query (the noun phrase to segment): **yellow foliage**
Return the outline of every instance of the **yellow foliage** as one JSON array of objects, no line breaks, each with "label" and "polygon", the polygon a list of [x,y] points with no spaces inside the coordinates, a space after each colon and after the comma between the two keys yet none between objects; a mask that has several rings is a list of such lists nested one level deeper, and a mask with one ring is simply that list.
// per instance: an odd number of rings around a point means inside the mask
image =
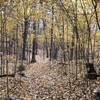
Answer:
[{"label": "yellow foliage", "polygon": [[13,31],[11,30],[15,27],[16,23],[12,18],[9,18],[7,21],[6,28],[8,32]]},{"label": "yellow foliage", "polygon": [[100,41],[100,31],[98,31],[97,30],[96,35],[95,37],[97,41]]}]

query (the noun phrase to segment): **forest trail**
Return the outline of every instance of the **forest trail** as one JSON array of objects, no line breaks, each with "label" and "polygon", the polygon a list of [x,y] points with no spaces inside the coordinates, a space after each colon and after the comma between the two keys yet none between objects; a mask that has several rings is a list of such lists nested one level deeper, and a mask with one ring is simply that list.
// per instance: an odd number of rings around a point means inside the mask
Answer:
[{"label": "forest trail", "polygon": [[[29,99],[28,100],[72,100],[72,98],[77,98],[78,95],[79,99],[80,100],[86,100],[86,98],[88,98],[87,100],[91,100],[89,99],[94,97],[91,97],[91,91],[87,90],[91,88],[93,92],[94,87],[98,86],[97,85],[97,83],[93,82],[89,82],[90,86],[87,86],[87,83],[85,81],[78,79],[80,80],[74,81],[73,79],[72,85],[70,88],[70,85],[68,81],[68,76],[62,76],[62,75],[58,73],[59,66],[58,66],[56,62],[55,64],[53,63],[52,65],[48,58],[44,59],[40,57],[42,56],[37,56],[37,62],[33,64],[31,64],[29,65],[27,70],[26,71],[26,75],[28,78],[26,84],[27,82],[29,83],[27,89],[26,88],[27,94],[26,92],[27,96],[28,97],[24,97]],[[82,97],[82,94],[84,94],[84,88],[86,91],[87,96],[83,95]],[[71,88],[72,88],[73,89],[69,89]],[[92,85],[92,89],[91,87]],[[26,100],[28,99],[24,99]]]},{"label": "forest trail", "polygon": [[[57,71],[61,67],[55,62],[51,63],[46,57],[44,60],[42,56],[37,56],[36,58],[37,62],[33,64],[29,64],[26,68],[25,73],[25,77],[21,77],[21,86],[20,83],[20,76],[16,77],[16,82],[14,84],[16,85],[13,85],[13,80],[10,80],[9,78],[9,86],[10,90],[9,93],[11,97],[13,97],[14,100],[74,100],[71,98],[75,98],[74,99],[77,100],[76,98],[84,100],[92,100],[89,98],[93,98],[91,96],[91,90],[90,92],[91,88],[93,92],[94,88],[98,86],[99,84],[100,86],[99,82],[90,82],[88,87],[86,82],[81,79],[81,80],[74,81],[74,80],[71,75],[70,78],[71,80],[72,78],[72,82],[70,84],[69,81],[68,75],[63,75]],[[6,92],[6,87],[5,90],[3,88],[0,95],[3,96]],[[2,82],[2,84],[0,88],[4,87],[5,84],[6,86],[6,83]],[[86,95],[84,95],[84,90],[87,90],[85,91]],[[98,83],[98,85],[96,84]],[[1,98],[0,100],[2,100]],[[87,98],[88,96],[88,99]]]},{"label": "forest trail", "polygon": [[27,100],[42,100],[46,99],[44,100],[48,100],[52,97],[49,96],[51,96],[50,94],[54,95],[52,93],[52,92],[56,95],[53,91],[56,91],[56,82],[58,83],[57,81],[59,78],[56,80],[57,76],[57,72],[50,67],[51,65],[51,61],[50,63],[49,59],[45,58],[44,59],[40,56],[38,54],[36,58],[37,62],[36,63],[30,64],[27,68],[25,72],[26,78],[27,79],[23,78],[26,82],[23,83],[27,83],[28,81],[27,89],[25,86],[26,90],[26,97],[24,97],[29,99]]},{"label": "forest trail", "polygon": [[33,75],[37,77],[42,75],[49,71],[49,68],[50,64],[48,63],[50,63],[49,59],[46,58],[44,59],[38,55],[37,55],[36,59],[36,63],[30,64],[27,68],[25,74],[26,72],[26,76],[28,76],[28,77]]}]

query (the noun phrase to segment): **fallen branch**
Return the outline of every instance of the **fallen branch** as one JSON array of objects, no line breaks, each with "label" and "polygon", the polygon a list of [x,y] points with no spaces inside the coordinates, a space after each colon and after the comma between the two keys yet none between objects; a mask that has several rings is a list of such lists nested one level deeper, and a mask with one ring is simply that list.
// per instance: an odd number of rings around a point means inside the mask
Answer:
[{"label": "fallen branch", "polygon": [[5,75],[0,75],[0,78],[5,77],[15,77],[15,74],[9,74],[11,75],[3,74]]}]

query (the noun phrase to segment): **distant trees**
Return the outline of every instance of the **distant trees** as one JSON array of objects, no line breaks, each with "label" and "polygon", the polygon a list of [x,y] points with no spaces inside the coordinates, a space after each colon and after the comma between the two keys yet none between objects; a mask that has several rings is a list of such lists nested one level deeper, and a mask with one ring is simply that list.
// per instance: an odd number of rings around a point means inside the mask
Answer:
[{"label": "distant trees", "polygon": [[[10,28],[11,29],[10,32],[18,25],[19,27],[20,25],[18,35],[20,38],[22,50],[21,54],[22,56],[22,60],[25,60],[26,58],[26,49],[27,45],[29,42],[29,38],[28,38],[30,34],[34,34],[34,36],[32,38],[33,41],[31,41],[32,47],[32,62],[36,61],[35,60],[35,56],[36,42],[37,41],[39,37],[34,37],[39,29],[37,28],[31,32],[28,30],[29,28],[30,21],[38,23],[40,23],[39,20],[42,19],[44,23],[43,27],[44,27],[42,34],[40,34],[44,41],[46,45],[44,45],[46,50],[46,53],[47,57],[50,57],[50,60],[54,57],[52,56],[57,54],[54,52],[53,51],[60,48],[62,49],[64,60],[65,62],[67,48],[68,49],[70,49],[71,56],[75,56],[78,60],[79,53],[78,51],[83,48],[86,51],[86,49],[89,49],[87,53],[88,56],[93,50],[91,48],[93,47],[92,40],[93,35],[93,31],[91,31],[91,27],[93,23],[92,21],[95,21],[98,28],[100,28],[98,8],[99,2],[98,0],[89,0],[89,2],[80,0],[77,0],[77,2],[72,0],[65,1],[60,0],[56,1],[50,0],[40,0],[40,2],[37,1],[39,0],[18,0],[12,1],[12,0],[6,3],[9,5],[10,13],[10,14],[7,20],[12,19],[13,19],[12,22],[16,21],[15,22],[14,24],[10,22],[12,21],[7,21],[8,27],[7,25],[7,30],[8,32]],[[75,52],[78,53],[76,56],[72,54]],[[86,56],[86,52],[83,53],[85,53],[85,57]],[[3,31],[2,28],[1,31]],[[8,9],[7,12],[9,11]],[[46,26],[45,24],[46,21]],[[87,45],[88,43],[88,47]]]}]

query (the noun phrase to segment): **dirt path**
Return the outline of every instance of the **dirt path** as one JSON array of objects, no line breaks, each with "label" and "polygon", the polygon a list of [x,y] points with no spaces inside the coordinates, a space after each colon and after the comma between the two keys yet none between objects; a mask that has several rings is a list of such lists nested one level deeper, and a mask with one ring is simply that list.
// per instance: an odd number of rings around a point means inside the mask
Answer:
[{"label": "dirt path", "polygon": [[[44,59],[38,56],[37,57],[37,62],[33,64],[28,65],[25,71],[25,77],[22,77],[21,80],[21,85],[20,83],[20,79],[19,75],[14,84],[14,80],[9,80],[9,87],[10,89],[9,93],[11,98],[13,98],[13,100],[81,100],[82,97],[82,100],[91,100],[91,91],[89,90],[92,90],[98,86],[99,86],[100,86],[100,82],[99,81],[97,86],[97,84],[96,81],[90,82],[88,86],[87,87],[87,83],[81,79],[79,79],[75,81],[73,79],[71,75],[70,78],[71,79],[73,80],[70,84],[69,81],[68,76],[64,76],[60,73],[58,73],[59,65],[55,64],[53,61],[52,66],[53,67],[49,67],[51,66],[51,62],[50,64],[49,59]],[[0,82],[0,89],[2,88],[2,93],[0,92],[0,96],[4,96],[2,94],[6,94],[6,87],[4,83],[5,82]],[[4,100],[5,99],[1,99],[0,97],[0,100]],[[5,86],[5,90],[4,88]]]},{"label": "dirt path", "polygon": [[26,71],[26,75],[27,77],[33,75],[36,77],[46,74],[50,69],[49,64],[49,59],[45,58],[47,59],[40,58],[42,57],[37,56],[37,62],[33,64],[31,64],[27,67]]}]

